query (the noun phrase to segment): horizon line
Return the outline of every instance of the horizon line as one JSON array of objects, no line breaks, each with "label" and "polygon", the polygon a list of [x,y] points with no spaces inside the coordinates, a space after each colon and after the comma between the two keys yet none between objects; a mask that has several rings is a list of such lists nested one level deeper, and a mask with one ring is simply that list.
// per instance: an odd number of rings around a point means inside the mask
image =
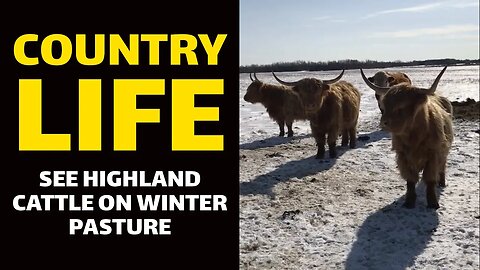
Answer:
[{"label": "horizon line", "polygon": [[282,65],[283,64],[294,64],[298,63],[313,64],[325,63],[327,64],[333,62],[349,61],[366,62],[389,63],[409,63],[413,62],[432,61],[446,60],[463,61],[480,61],[480,58],[469,58],[465,59],[451,58],[430,58],[432,59],[414,60],[377,60],[367,59],[363,60],[353,59],[348,59],[330,60],[326,61],[318,60],[320,61],[303,60],[299,60],[280,62],[275,62],[268,64],[257,64],[239,65],[240,67],[257,66]]}]

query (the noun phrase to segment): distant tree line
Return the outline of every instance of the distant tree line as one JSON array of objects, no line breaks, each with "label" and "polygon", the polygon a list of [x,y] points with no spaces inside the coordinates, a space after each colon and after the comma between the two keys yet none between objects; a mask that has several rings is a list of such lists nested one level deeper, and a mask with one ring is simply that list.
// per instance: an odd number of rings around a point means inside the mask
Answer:
[{"label": "distant tree line", "polygon": [[460,60],[447,58],[445,59],[417,60],[404,62],[402,61],[377,61],[371,60],[361,61],[348,59],[344,60],[323,62],[323,61],[316,62],[306,61],[285,62],[281,62],[265,65],[256,65],[240,66],[240,73],[261,72],[268,72],[275,71],[273,72],[292,71],[323,71],[330,70],[351,69],[355,69],[364,68],[362,69],[375,68],[402,67],[423,65],[427,66],[448,65],[479,65],[480,61],[479,59],[473,60]]}]

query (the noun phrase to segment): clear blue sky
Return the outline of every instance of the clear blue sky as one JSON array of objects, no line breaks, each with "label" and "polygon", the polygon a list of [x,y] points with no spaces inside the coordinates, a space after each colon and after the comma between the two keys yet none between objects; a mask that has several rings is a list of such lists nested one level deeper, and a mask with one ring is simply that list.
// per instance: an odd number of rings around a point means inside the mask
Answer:
[{"label": "clear blue sky", "polygon": [[341,1],[327,0],[240,0],[240,65],[268,64],[301,60],[314,62],[350,59],[388,61],[406,61],[444,58],[479,59],[479,0],[445,0],[441,1],[425,0],[345,0]]}]

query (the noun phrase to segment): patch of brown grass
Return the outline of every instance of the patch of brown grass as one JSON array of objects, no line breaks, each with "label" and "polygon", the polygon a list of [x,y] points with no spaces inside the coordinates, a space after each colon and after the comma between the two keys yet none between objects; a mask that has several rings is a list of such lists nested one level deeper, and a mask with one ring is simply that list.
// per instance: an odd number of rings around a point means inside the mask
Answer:
[{"label": "patch of brown grass", "polygon": [[467,98],[467,100],[465,101],[460,102],[456,101],[451,102],[453,107],[453,117],[457,119],[474,120],[478,120],[480,117],[480,101],[476,101],[473,99]]}]

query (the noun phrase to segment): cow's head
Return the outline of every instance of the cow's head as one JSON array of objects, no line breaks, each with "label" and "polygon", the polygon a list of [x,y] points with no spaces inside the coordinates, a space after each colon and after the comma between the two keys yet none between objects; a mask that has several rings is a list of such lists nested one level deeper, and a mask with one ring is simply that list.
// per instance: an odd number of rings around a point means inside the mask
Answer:
[{"label": "cow's head", "polygon": [[407,83],[402,83],[389,87],[381,87],[370,82],[361,69],[361,74],[365,83],[379,95],[381,96],[380,101],[384,110],[381,119],[381,124],[382,128],[395,134],[401,134],[408,131],[408,127],[414,123],[419,112],[422,111],[423,106],[427,100],[429,95],[433,95],[441,78],[447,67],[445,67],[439,74],[430,88],[426,89],[413,86]]},{"label": "cow's head", "polygon": [[244,100],[247,102],[253,103],[257,103],[261,101],[262,97],[262,95],[260,89],[264,84],[264,83],[257,79],[255,72],[253,75],[253,79],[251,72],[250,74],[251,84],[248,86],[246,94],[244,96]]},{"label": "cow's head", "polygon": [[383,71],[379,71],[373,76],[368,78],[369,81],[378,86],[385,87],[393,86],[390,84],[392,83],[395,81],[395,78],[389,75],[387,72]]},{"label": "cow's head", "polygon": [[[369,81],[374,84],[381,87],[390,87],[394,85],[395,83],[395,78],[384,71],[379,71],[373,76],[368,78]],[[378,94],[374,96],[376,97],[378,106],[383,114],[384,109],[379,99],[380,99],[380,94],[379,96]]]},{"label": "cow's head", "polygon": [[330,90],[330,85],[340,80],[344,73],[344,69],[340,75],[333,79],[329,80],[322,80],[314,78],[306,78],[299,80],[295,82],[286,82],[280,79],[272,72],[273,75],[278,82],[284,85],[291,87],[294,91],[298,92],[300,96],[304,106],[307,116],[312,116],[319,110],[322,105],[324,96],[326,91]]}]

